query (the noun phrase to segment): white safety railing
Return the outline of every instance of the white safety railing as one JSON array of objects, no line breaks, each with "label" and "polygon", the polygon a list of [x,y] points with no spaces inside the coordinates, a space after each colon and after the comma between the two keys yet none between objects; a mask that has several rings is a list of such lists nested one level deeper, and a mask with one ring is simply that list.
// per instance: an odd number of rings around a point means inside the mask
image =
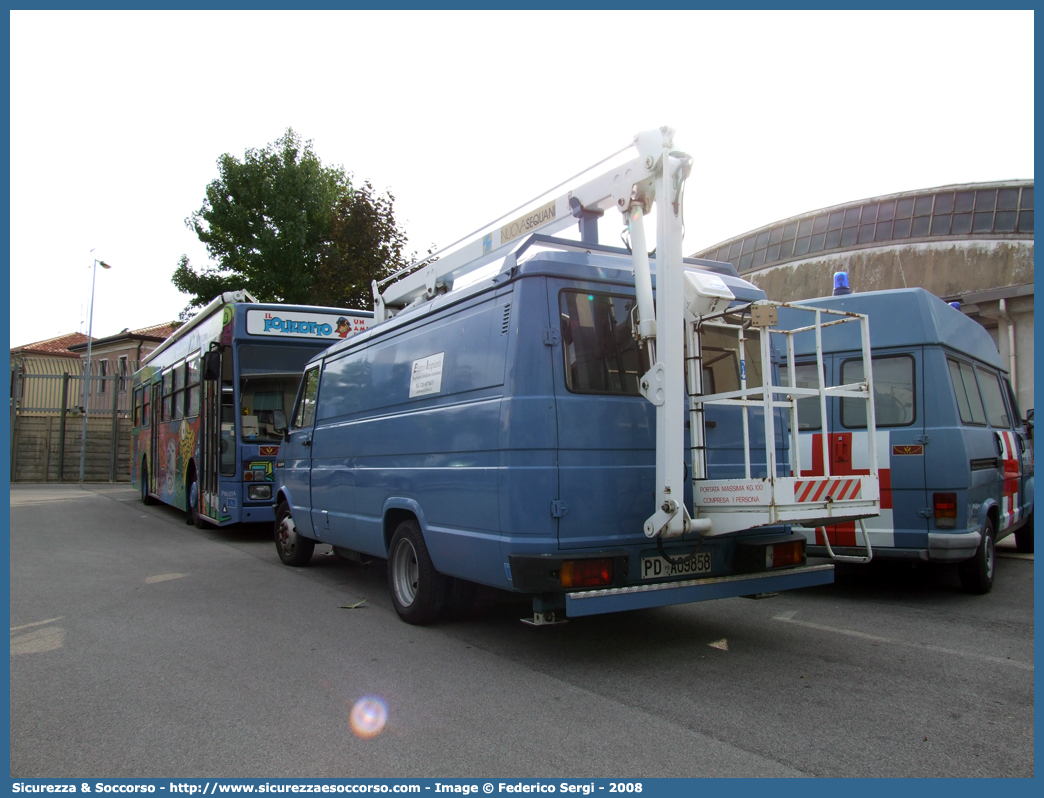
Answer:
[{"label": "white safety railing", "polygon": [[[813,526],[859,521],[866,552],[864,558],[835,556],[827,541],[828,554],[836,560],[868,561],[873,555],[861,519],[880,513],[880,493],[876,451],[875,420],[868,317],[860,314],[765,301],[736,306],[687,321],[686,365],[690,420],[694,518],[711,518],[710,536],[771,524],[790,523]],[[800,399],[817,398],[821,419],[827,419],[827,398],[838,397],[865,402],[869,448],[867,473],[831,475],[829,434],[821,435],[823,474],[806,475],[798,439]],[[739,479],[710,479],[707,458],[706,406],[731,406],[740,408],[743,448],[743,477]],[[857,324],[860,329],[864,378],[856,383],[827,387],[824,378],[823,338],[845,324]],[[810,333],[815,337],[817,383],[814,388],[797,386],[794,337]],[[730,360],[738,374],[738,389],[706,393],[705,381],[723,359]],[[777,462],[776,435],[779,409],[787,412],[790,441],[787,468]],[[759,408],[764,428],[764,461],[751,455],[751,410]],[[783,340],[788,385],[776,385],[773,379],[773,335]],[[812,317],[809,324],[784,330],[777,327],[778,311],[782,306]],[[758,468],[764,465],[764,476],[755,476],[752,464],[756,459]],[[709,339],[719,344],[712,352],[705,350]],[[734,348],[720,345],[723,338],[735,341]],[[747,379],[752,369],[757,380]]]}]

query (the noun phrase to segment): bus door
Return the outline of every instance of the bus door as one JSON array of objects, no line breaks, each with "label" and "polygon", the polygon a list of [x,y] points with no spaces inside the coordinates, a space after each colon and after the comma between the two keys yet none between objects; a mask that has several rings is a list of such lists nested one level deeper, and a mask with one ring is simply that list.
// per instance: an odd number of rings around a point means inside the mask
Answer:
[{"label": "bus door", "polygon": [[209,519],[217,521],[220,506],[219,483],[221,456],[221,401],[222,351],[216,347],[205,354],[203,359],[202,390],[201,461],[198,479],[201,493],[201,514]]},{"label": "bus door", "polygon": [[149,442],[148,447],[148,460],[149,464],[146,491],[156,495],[159,491],[159,482],[158,469],[160,460],[159,447],[159,442],[162,396],[162,377],[158,371],[155,377],[147,390],[151,390]]}]

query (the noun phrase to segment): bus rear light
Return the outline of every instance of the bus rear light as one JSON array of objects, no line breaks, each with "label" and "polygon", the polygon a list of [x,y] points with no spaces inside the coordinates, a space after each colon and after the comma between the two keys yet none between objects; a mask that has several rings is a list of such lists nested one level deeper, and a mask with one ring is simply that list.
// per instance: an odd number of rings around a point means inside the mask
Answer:
[{"label": "bus rear light", "polygon": [[566,588],[583,587],[593,587],[609,585],[613,583],[613,560],[609,558],[599,559],[567,560],[562,562],[560,570],[560,579],[562,587]]},{"label": "bus rear light", "polygon": [[244,481],[252,481],[253,479],[253,474],[250,470],[246,470],[243,475]]},{"label": "bus rear light", "polygon": [[935,525],[938,528],[956,528],[957,512],[957,495],[954,491],[945,493],[934,493],[933,498]]}]

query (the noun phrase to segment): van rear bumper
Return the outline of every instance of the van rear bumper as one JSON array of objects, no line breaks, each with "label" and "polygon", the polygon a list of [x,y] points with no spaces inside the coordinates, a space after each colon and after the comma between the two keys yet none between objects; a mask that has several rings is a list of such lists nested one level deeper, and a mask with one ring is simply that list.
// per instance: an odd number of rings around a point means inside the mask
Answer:
[{"label": "van rear bumper", "polygon": [[976,530],[957,533],[929,532],[929,561],[934,562],[958,562],[966,560],[974,555],[981,540],[981,533]]},{"label": "van rear bumper", "polygon": [[778,571],[639,585],[566,593],[566,613],[568,617],[575,617],[741,596],[747,596],[834,583],[834,568],[831,564],[792,568]]},{"label": "van rear bumper", "polygon": [[[943,532],[928,532],[928,548],[896,548],[881,546],[873,546],[873,560],[914,560],[937,563],[952,563],[961,562],[974,556],[981,540],[981,533],[975,530],[964,532],[949,533]],[[834,553],[840,555],[864,555],[866,550],[861,547],[846,547],[832,546]],[[826,546],[810,545],[807,549],[809,557],[829,557]]]}]

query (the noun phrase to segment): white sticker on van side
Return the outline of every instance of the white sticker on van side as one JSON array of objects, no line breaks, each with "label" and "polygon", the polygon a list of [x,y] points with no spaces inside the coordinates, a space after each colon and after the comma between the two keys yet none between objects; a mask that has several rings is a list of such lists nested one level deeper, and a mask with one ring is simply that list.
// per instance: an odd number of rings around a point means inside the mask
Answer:
[{"label": "white sticker on van side", "polygon": [[444,352],[429,356],[413,361],[411,373],[410,398],[432,394],[438,394],[441,390],[441,386]]}]

